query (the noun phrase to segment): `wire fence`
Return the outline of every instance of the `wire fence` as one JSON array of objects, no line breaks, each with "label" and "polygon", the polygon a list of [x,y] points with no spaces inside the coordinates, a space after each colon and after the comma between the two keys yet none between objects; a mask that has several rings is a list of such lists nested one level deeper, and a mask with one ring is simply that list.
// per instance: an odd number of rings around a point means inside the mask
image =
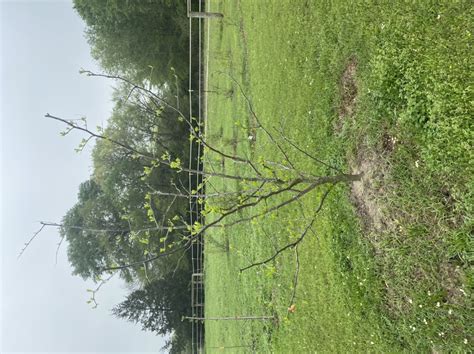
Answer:
[{"label": "wire fence", "polygon": [[[203,123],[203,113],[202,109],[203,91],[202,38],[203,18],[197,17],[197,28],[193,28],[193,16],[191,16],[191,0],[188,0],[189,34],[189,81],[188,86],[189,108],[189,121],[193,123],[191,129],[196,128],[199,135],[205,133],[202,131]],[[204,278],[203,239],[201,234],[191,245],[191,262],[192,266],[191,287],[191,305],[193,318],[204,318]],[[201,213],[201,205],[196,198],[192,196],[191,190],[202,183],[202,175],[195,173],[189,173],[188,179],[189,199],[189,221],[191,226],[197,222],[203,224]],[[192,353],[202,353],[204,350],[204,322],[197,320],[191,320]],[[202,162],[202,148],[201,144],[190,141],[189,146],[189,170],[193,170],[202,171],[203,167]],[[196,88],[193,82],[193,43],[193,30],[197,30],[198,34],[197,38],[198,42],[198,84]],[[193,102],[197,95],[197,113],[194,118],[193,106]],[[202,13],[202,1],[198,1],[198,11]],[[193,135],[197,132],[189,132]]]},{"label": "wire fence", "polygon": [[[207,50],[204,59],[203,52],[204,43],[203,41],[204,19],[219,18],[224,16],[218,13],[207,12],[203,7],[204,1],[209,10],[209,2],[204,0],[194,0],[199,3],[193,7],[198,11],[192,11],[192,0],[187,0],[187,13],[189,20],[189,81],[188,85],[189,107],[189,120],[192,124],[189,129],[196,129],[190,135],[204,136],[207,113],[207,76],[209,59]],[[203,235],[201,234],[193,242],[191,246],[192,273],[191,280],[191,302],[192,314],[191,318],[192,324],[192,345],[191,349],[192,353],[201,353],[205,351],[204,343],[205,293],[204,244]],[[190,171],[198,171],[198,173],[189,173],[188,177],[189,199],[189,221],[191,226],[197,223],[204,225],[204,219],[201,213],[203,205],[196,196],[191,193],[193,187],[200,190],[199,195],[205,194],[205,188],[203,184],[203,174],[199,173],[204,171],[203,161],[203,145],[194,141],[190,141],[189,148],[189,163],[188,167]],[[193,49],[193,31],[197,31],[198,50],[197,57],[198,63],[197,88],[193,80],[193,60],[194,56]],[[193,112],[193,104],[197,97],[197,112]],[[209,40],[210,31],[208,24],[207,29],[207,40]],[[193,19],[197,19],[197,26],[193,27]]]}]

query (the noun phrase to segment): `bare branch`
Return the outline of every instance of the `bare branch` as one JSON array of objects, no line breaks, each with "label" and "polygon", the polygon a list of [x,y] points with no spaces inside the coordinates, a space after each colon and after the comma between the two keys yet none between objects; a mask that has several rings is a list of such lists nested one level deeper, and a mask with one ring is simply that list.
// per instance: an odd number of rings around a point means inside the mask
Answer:
[{"label": "bare branch", "polygon": [[[249,200],[261,197],[264,195],[260,194],[259,194],[264,188],[266,184],[266,182],[262,182],[258,187],[252,190],[249,190],[244,193],[240,191],[238,192],[245,195],[238,203],[243,204],[247,203]],[[222,211],[228,211],[233,210],[231,209],[235,207],[233,203],[232,206],[227,208],[225,207],[222,208]],[[229,193],[233,193],[231,192],[226,192]]]},{"label": "bare branch", "polygon": [[26,250],[37,236],[37,235],[41,233],[46,226],[48,226],[47,223],[41,222],[40,221],[41,226],[33,235],[24,245],[24,246],[21,250],[17,258],[18,260]]},{"label": "bare branch", "polygon": [[284,157],[287,162],[291,167],[294,171],[296,169],[295,168],[289,157],[286,153],[285,151],[278,142],[273,136],[265,127],[261,122],[254,110],[253,105],[251,101],[243,89],[241,84],[231,75],[227,73],[223,73],[225,74],[230,77],[230,78],[238,87],[242,95],[248,104],[249,110],[261,129],[263,130],[272,142],[278,149]]},{"label": "bare branch", "polygon": [[98,292],[102,286],[108,282],[116,273],[112,273],[107,279],[101,281],[99,285],[95,288],[97,289],[88,289],[87,291],[91,293],[91,298],[86,302],[89,303],[93,303],[93,304],[92,308],[94,309],[98,307],[99,304],[97,302],[95,297]]},{"label": "bare branch", "polygon": [[145,92],[153,97],[157,100],[162,104],[167,107],[179,114],[182,118],[186,118],[184,114],[178,109],[161,96],[151,90],[132,82],[132,81],[122,76],[116,75],[111,75],[105,74],[95,73],[91,71],[82,69],[79,73],[92,77],[99,77],[111,79],[121,81],[126,83],[132,87],[132,91],[136,89]]},{"label": "bare branch", "polygon": [[135,84],[129,80],[124,77],[117,75],[98,74],[87,70],[81,70],[80,72],[92,77],[100,77],[118,80],[126,83],[132,86],[132,91],[136,89],[146,93],[155,99],[160,103],[169,108],[178,114],[180,118],[188,124],[190,128],[190,131],[200,144],[201,143],[210,150],[222,156],[235,162],[239,162],[249,164],[256,173],[260,175],[259,171],[252,162],[248,159],[244,159],[240,157],[227,154],[220,150],[214,147],[207,143],[202,134],[196,134],[194,129],[195,127],[189,119],[185,116],[183,112],[174,106],[161,96],[157,94],[151,90],[139,85]]},{"label": "bare branch", "polygon": [[[242,218],[230,223],[221,225],[223,227],[231,227],[241,223],[250,221],[268,214],[280,209],[287,205],[288,205],[298,200],[311,191],[317,187],[317,185],[313,184],[299,192],[295,195],[288,199],[260,213],[252,215],[248,217]],[[281,191],[284,192],[289,191],[293,191],[291,187]]]},{"label": "bare branch", "polygon": [[178,260],[176,264],[176,266],[172,273],[173,277],[174,277],[176,273],[179,268],[179,266],[183,258],[184,258],[186,254],[184,251],[183,254],[181,256]]},{"label": "bare branch", "polygon": [[65,238],[63,235],[61,238],[60,236],[60,240],[57,245],[55,256],[55,265],[57,265],[58,258],[58,254],[61,246]]},{"label": "bare branch", "polygon": [[[222,192],[210,193],[198,194],[200,193],[195,194],[191,194],[191,198],[202,199],[204,198],[223,197],[235,195],[241,195],[243,191],[236,191],[232,192]],[[186,198],[186,199],[190,197],[190,195],[181,193],[161,192],[163,191],[156,190],[151,187],[150,188],[154,191],[150,194],[162,196],[167,196],[181,198]],[[258,190],[256,189],[252,189],[251,192]]]},{"label": "bare branch", "polygon": [[205,225],[199,232],[200,234],[209,228],[217,226],[224,227],[224,225],[219,225],[220,222],[227,217],[248,208],[253,207],[265,200],[271,197],[282,193],[302,182],[302,179],[295,179],[289,186],[276,190],[272,191],[267,194],[262,196],[258,196],[257,200],[252,202],[237,205],[237,206],[230,210],[221,214],[218,218],[210,223]]},{"label": "bare branch", "polygon": [[[149,231],[166,231],[167,227],[152,227],[139,229],[135,230],[131,229],[116,229],[102,228],[104,229],[89,228],[76,225],[66,225],[61,223],[45,222],[41,221],[42,227],[37,233],[41,231],[43,227],[50,227],[70,229],[74,229],[92,232],[98,232],[96,233],[105,232],[114,232],[118,233],[122,232],[133,232],[138,234]],[[187,229],[187,226],[175,226],[172,228],[180,230]]]},{"label": "bare branch", "polygon": [[83,127],[71,120],[64,119],[50,114],[46,112],[45,117],[59,121],[65,124],[71,128],[71,129],[76,130],[82,131],[94,138],[101,139],[109,141],[114,144],[132,152],[144,157],[149,158],[155,158],[154,156],[149,154],[145,152],[139,151],[132,147],[121,142],[108,137],[97,133],[90,130],[86,127]]},{"label": "bare branch", "polygon": [[[225,225],[219,225],[225,218],[240,211],[254,206],[262,201],[286,191],[290,188],[288,186],[271,192],[266,195],[259,197],[256,201],[239,205],[227,212],[222,214],[213,221],[205,225],[195,232],[192,236],[187,238],[187,242],[183,246],[177,247],[171,250],[146,259],[114,267],[108,267],[103,269],[104,271],[125,269],[139,264],[151,262],[155,260],[189,248],[194,240],[196,239],[208,229],[215,227],[224,227]],[[337,176],[331,176],[321,177],[317,179],[310,186],[303,190],[298,194],[274,207],[269,209],[273,211],[289,204],[297,200],[304,195],[308,193],[316,187],[322,184],[331,184],[331,186],[324,194],[311,222],[296,241],[285,246],[277,251],[273,256],[266,260],[251,265],[240,270],[241,272],[250,268],[267,263],[271,261],[288,248],[292,248],[304,239],[306,234],[313,224],[317,214],[321,209],[326,198],[333,186],[337,183],[343,181],[350,181],[359,180],[362,175],[339,175]],[[303,182],[307,182],[299,178],[290,183],[291,187]],[[233,224],[229,224],[226,226],[231,226],[239,222],[238,220]],[[190,229],[189,224],[185,228]]]},{"label": "bare branch", "polygon": [[323,206],[324,202],[327,197],[333,186],[331,186],[324,194],[321,199],[319,206],[313,214],[313,216],[309,224],[305,228],[299,237],[295,241],[290,243],[279,249],[270,257],[264,260],[259,262],[253,263],[245,267],[240,269],[241,273],[246,270],[250,269],[254,267],[262,265],[272,261],[280,254],[286,250],[294,247],[298,245],[304,238],[309,230],[313,225],[316,219],[317,214],[319,213]]},{"label": "bare branch", "polygon": [[344,173],[342,170],[323,161],[313,156],[298,146],[293,142],[285,135],[284,135],[282,131],[279,131],[279,132],[283,139],[284,139],[294,148],[305,155],[306,156],[310,158],[316,162],[340,173]]},{"label": "bare branch", "polygon": [[152,262],[160,258],[162,258],[178,252],[187,250],[191,245],[192,241],[195,237],[194,236],[188,240],[185,244],[179,247],[177,247],[169,251],[161,253],[155,256],[150,257],[139,261],[133,262],[130,263],[117,266],[107,267],[102,268],[102,271],[120,270],[132,267],[138,265],[147,263]]},{"label": "bare branch", "polygon": [[[315,181],[306,188],[298,192],[290,198],[260,213],[243,218],[237,220],[228,224],[222,225],[220,226],[225,227],[229,227],[243,222],[250,221],[257,218],[268,214],[282,208],[287,205],[301,199],[305,195],[312,191],[317,187],[323,184],[331,184],[331,189],[333,185],[334,185],[343,181],[348,181],[357,180],[361,177],[357,175],[340,175],[338,176],[329,176],[317,178]],[[289,191],[293,191],[293,187],[297,185],[289,185],[285,188],[278,191],[278,193],[283,192]],[[263,198],[266,199],[276,193],[272,194]]]}]

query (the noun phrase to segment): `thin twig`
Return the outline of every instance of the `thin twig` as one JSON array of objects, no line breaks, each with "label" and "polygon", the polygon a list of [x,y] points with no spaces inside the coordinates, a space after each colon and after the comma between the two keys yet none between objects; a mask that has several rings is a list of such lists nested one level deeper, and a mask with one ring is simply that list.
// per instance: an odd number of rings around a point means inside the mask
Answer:
[{"label": "thin twig", "polygon": [[[128,229],[116,229],[102,228],[104,229],[89,228],[76,225],[71,225],[71,226],[60,223],[46,222],[41,221],[40,223],[44,226],[31,238],[33,239],[36,235],[38,233],[42,231],[43,227],[50,227],[81,230],[85,231],[101,233],[99,232],[117,232],[115,233],[133,232],[139,234],[149,231],[166,231],[167,227],[154,227],[144,228],[136,230]],[[184,226],[175,226],[172,228],[176,229],[183,230],[187,229],[187,226],[183,225]]]},{"label": "thin twig", "polygon": [[98,292],[102,286],[110,280],[116,273],[112,273],[107,279],[101,281],[101,282],[96,289],[88,289],[87,291],[91,293],[91,297],[88,301],[88,303],[94,302],[93,303],[95,304],[91,307],[94,309],[97,308],[99,304],[97,302],[95,297]]},{"label": "thin twig", "polygon": [[[232,192],[222,192],[199,194],[200,193],[195,194],[191,194],[191,197],[197,199],[201,198],[202,199],[207,198],[222,197],[236,195],[241,195],[243,191],[234,191]],[[149,187],[154,191],[150,194],[162,196],[167,196],[181,198],[189,198],[190,196],[186,194],[180,193],[176,193],[164,192],[157,190],[156,190],[150,186]],[[258,189],[253,189],[248,192],[253,192]]]},{"label": "thin twig", "polygon": [[18,260],[26,250],[37,236],[39,234],[40,234],[45,227],[49,225],[48,224],[43,222],[40,222],[41,226],[33,235],[24,245],[24,246],[21,250],[17,258]]},{"label": "thin twig", "polygon": [[310,223],[306,226],[299,238],[295,241],[286,245],[285,246],[281,248],[270,257],[262,261],[253,263],[245,267],[240,269],[241,273],[245,271],[254,267],[266,264],[272,261],[280,254],[290,248],[294,247],[303,240],[311,226],[312,226],[316,218],[316,216],[314,216]]},{"label": "thin twig", "polygon": [[148,158],[154,158],[156,157],[145,152],[139,151],[132,147],[128,145],[121,143],[121,142],[100,134],[94,132],[90,130],[86,127],[82,127],[76,123],[70,120],[65,119],[46,113],[45,117],[59,121],[67,125],[72,129],[79,130],[84,132],[95,138],[109,141],[114,144],[141,156]]},{"label": "thin twig", "polygon": [[178,260],[176,264],[176,266],[172,273],[172,277],[174,277],[177,271],[182,260],[186,255],[186,252],[183,252],[181,256]]},{"label": "thin twig", "polygon": [[57,265],[58,259],[58,254],[61,246],[65,238],[66,237],[62,236],[61,235],[59,243],[57,245],[55,256],[55,265]]},{"label": "thin twig", "polygon": [[289,157],[286,153],[285,151],[278,142],[273,136],[265,127],[261,122],[256,113],[253,107],[253,105],[251,101],[243,89],[242,85],[231,75],[223,72],[225,74],[230,77],[230,78],[238,87],[242,95],[248,104],[249,110],[261,129],[265,132],[272,142],[278,149],[282,154],[287,162],[291,167],[294,171],[296,169],[295,168]]},{"label": "thin twig", "polygon": [[318,163],[334,170],[340,173],[344,173],[342,170],[319,159],[310,154],[306,151],[301,148],[293,142],[285,135],[284,136],[283,132],[279,131],[279,132],[283,139],[284,139],[294,148],[305,155],[313,160]]},{"label": "thin twig", "polygon": [[169,251],[161,253],[155,256],[153,256],[149,258],[134,262],[117,266],[107,267],[102,268],[101,270],[103,271],[120,270],[129,268],[140,264],[152,262],[160,258],[165,257],[180,251],[184,251],[190,248],[191,243],[194,238],[194,236],[188,240],[185,244],[179,247],[177,247]]},{"label": "thin twig", "polygon": [[294,303],[294,301],[296,297],[296,291],[298,283],[299,274],[300,266],[299,255],[298,250],[298,246],[297,244],[294,248],[295,252],[295,263],[296,261],[295,267],[295,271],[293,281],[293,288],[292,295],[289,302],[289,307],[291,307]]}]

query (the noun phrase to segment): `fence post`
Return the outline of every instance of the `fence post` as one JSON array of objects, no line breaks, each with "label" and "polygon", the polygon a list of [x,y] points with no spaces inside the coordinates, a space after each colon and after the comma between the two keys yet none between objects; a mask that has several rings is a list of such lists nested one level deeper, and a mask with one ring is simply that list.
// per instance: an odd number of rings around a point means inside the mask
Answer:
[{"label": "fence post", "polygon": [[207,12],[189,12],[188,15],[188,17],[195,18],[209,18],[207,19],[214,18],[222,18],[225,16],[221,13]]}]

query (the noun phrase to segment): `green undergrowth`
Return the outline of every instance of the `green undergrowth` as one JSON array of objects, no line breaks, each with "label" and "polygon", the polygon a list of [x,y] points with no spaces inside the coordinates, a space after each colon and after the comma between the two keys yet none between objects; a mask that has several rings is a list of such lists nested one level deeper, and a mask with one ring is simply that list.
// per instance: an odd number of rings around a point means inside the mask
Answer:
[{"label": "green undergrowth", "polygon": [[[294,248],[286,251],[273,262],[240,273],[238,269],[270,256],[280,247],[296,239],[311,220],[313,211],[318,207],[324,188],[312,192],[300,201],[262,218],[225,229],[213,229],[205,234],[206,317],[249,316],[274,316],[275,320],[206,321],[206,352],[274,352],[282,353],[323,352],[465,352],[472,348],[472,210],[473,200],[472,45],[471,28],[473,7],[467,2],[400,4],[396,2],[370,3],[291,1],[208,1],[208,9],[225,13],[224,20],[210,20],[208,103],[207,137],[210,142],[228,152],[258,161],[263,158],[284,161],[277,148],[257,125],[249,111],[247,102],[231,77],[241,84],[261,122],[272,132],[298,169],[318,175],[328,175],[331,171],[290,146],[285,139],[289,139],[311,154],[346,171],[365,156],[375,156],[372,168],[377,170],[370,187],[384,216],[384,226],[377,229],[370,226],[370,216],[359,214],[350,197],[350,186],[338,184],[330,194],[310,231],[298,248],[299,269],[295,297],[292,301],[297,258]],[[356,104],[353,115],[343,117],[340,112],[345,99],[341,81],[347,65],[355,62]],[[206,169],[231,173],[250,172],[245,168],[208,152],[205,163]],[[242,184],[212,178],[207,185],[209,191],[237,191]],[[288,306],[295,304],[295,312],[288,312]],[[266,207],[275,205],[279,200],[271,200]]]}]

